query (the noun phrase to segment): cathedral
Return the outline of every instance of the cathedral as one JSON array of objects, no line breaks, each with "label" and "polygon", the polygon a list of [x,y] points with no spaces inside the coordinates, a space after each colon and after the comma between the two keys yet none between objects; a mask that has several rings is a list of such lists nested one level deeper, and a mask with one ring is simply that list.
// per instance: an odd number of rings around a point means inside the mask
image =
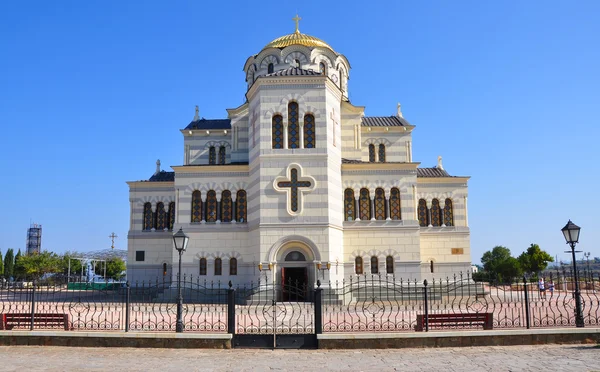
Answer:
[{"label": "cathedral", "polygon": [[183,163],[163,171],[158,160],[155,173],[147,180],[129,182],[130,219],[127,272],[130,281],[177,277],[179,256],[173,245],[173,233],[181,228],[191,239],[182,257],[182,273],[215,282],[241,284],[255,282],[259,276],[279,284],[291,280],[311,286],[316,282],[339,281],[350,277],[378,275],[389,280],[442,278],[470,270],[470,235],[467,205],[467,177],[450,175],[444,168],[440,156],[436,167],[426,168],[412,158],[412,137],[415,126],[405,119],[399,104],[395,116],[366,116],[364,106],[358,106],[348,100],[350,62],[323,40],[299,32],[297,16],[295,32],[275,39],[247,59],[243,67],[247,85],[246,102],[239,107],[227,109],[226,118],[208,119],[200,116],[198,106],[192,121],[183,130]]}]

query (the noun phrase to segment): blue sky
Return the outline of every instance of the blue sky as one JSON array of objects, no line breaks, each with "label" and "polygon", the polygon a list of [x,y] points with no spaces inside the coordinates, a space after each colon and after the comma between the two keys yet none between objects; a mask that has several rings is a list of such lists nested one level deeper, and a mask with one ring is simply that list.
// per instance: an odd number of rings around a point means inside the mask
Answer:
[{"label": "blue sky", "polygon": [[366,106],[366,115],[394,115],[397,102],[401,102],[405,117],[415,126],[413,159],[431,167],[442,154],[445,168],[453,175],[469,175],[469,214],[473,262],[478,262],[483,252],[499,244],[509,247],[516,256],[534,242],[561,260],[570,260],[560,230],[569,218],[582,227],[580,248],[600,257],[596,185],[600,168],[596,151],[600,102],[599,1],[478,1],[382,2],[346,1],[330,8],[319,2],[285,2],[266,7],[266,3],[178,1],[56,1],[0,2],[0,106],[2,185],[2,213],[0,217],[0,250],[25,247],[26,229],[32,221],[43,225],[43,249],[61,252],[68,250],[87,251],[109,248],[111,231],[119,235],[115,246],[125,250],[129,216],[127,181],[145,179],[153,174],[158,157],[166,170],[183,162],[181,129],[191,121],[196,103],[205,118],[227,118],[225,109],[239,106],[245,101],[244,61],[273,39],[294,31],[293,15],[300,13],[300,31],[323,39],[349,59],[351,66],[349,86],[351,103]]}]

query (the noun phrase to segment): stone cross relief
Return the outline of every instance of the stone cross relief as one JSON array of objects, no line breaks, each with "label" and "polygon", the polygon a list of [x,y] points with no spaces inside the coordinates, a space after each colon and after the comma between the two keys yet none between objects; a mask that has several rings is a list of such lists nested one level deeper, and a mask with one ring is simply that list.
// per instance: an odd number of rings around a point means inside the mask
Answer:
[{"label": "stone cross relief", "polygon": [[334,107],[330,113],[330,117],[332,121],[333,133],[333,145],[336,146],[336,126],[340,123],[336,120],[335,109]]},{"label": "stone cross relief", "polygon": [[300,167],[296,164],[291,164],[286,171],[286,176],[281,176],[276,178],[273,183],[273,187],[277,192],[281,192],[286,194],[288,214],[297,215],[302,213],[303,198],[305,193],[313,191],[316,186],[316,180],[312,177],[307,175],[303,175]]}]

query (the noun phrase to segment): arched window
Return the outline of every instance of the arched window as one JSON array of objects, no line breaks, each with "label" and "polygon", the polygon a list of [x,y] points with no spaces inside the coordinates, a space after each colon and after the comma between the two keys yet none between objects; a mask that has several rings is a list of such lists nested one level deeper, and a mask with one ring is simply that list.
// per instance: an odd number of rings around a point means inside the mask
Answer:
[{"label": "arched window", "polygon": [[379,162],[385,162],[386,160],[385,146],[384,144],[380,144],[379,147],[379,152],[378,156],[379,158]]},{"label": "arched window", "polygon": [[242,223],[247,222],[247,203],[246,192],[243,190],[239,190],[237,193],[236,201],[237,209],[236,214],[237,218],[237,222],[241,222]]},{"label": "arched window", "polygon": [[389,215],[390,213],[390,218],[393,220],[400,220],[401,218],[401,204],[400,193],[399,189],[395,187],[391,189],[389,206],[390,210]]},{"label": "arched window", "polygon": [[214,146],[211,146],[209,149],[209,165],[215,165],[216,163],[216,150]]},{"label": "arched window", "polygon": [[274,115],[272,119],[272,149],[283,149],[283,143],[284,131],[283,127],[282,116],[278,115]]},{"label": "arched window", "polygon": [[165,229],[166,223],[166,214],[165,210],[164,205],[162,202],[158,202],[156,208],[156,225],[155,227],[157,231],[162,231]]},{"label": "arched window", "polygon": [[431,222],[432,226],[441,226],[441,210],[440,206],[439,201],[438,199],[434,199],[432,200],[431,211]]},{"label": "arched window", "polygon": [[166,276],[167,274],[167,263],[163,263],[163,276]]},{"label": "arched window", "polygon": [[217,257],[214,262],[214,274],[215,276],[220,275],[222,275],[222,259]]},{"label": "arched window", "polygon": [[231,196],[231,192],[229,190],[225,190],[222,192],[221,201],[221,221],[224,222],[231,222],[232,218],[232,211],[233,205]]},{"label": "arched window", "polygon": [[313,115],[309,114],[304,116],[304,124],[303,128],[304,136],[304,148],[315,148],[315,120]]},{"label": "arched window", "polygon": [[433,273],[434,273],[434,262],[432,259],[430,262],[430,272]]},{"label": "arched window", "polygon": [[192,223],[197,222],[201,222],[202,218],[202,206],[201,193],[199,190],[195,190],[192,194],[191,216],[191,221]]},{"label": "arched window", "polygon": [[393,274],[394,272],[394,260],[393,256],[387,256],[386,259],[386,273],[389,274]]},{"label": "arched window", "polygon": [[143,215],[143,230],[149,231],[152,229],[153,225],[153,216],[151,203],[148,202],[144,204]]},{"label": "arched window", "polygon": [[199,268],[199,275],[207,275],[207,259],[203,257],[203,258],[200,259]]},{"label": "arched window", "polygon": [[427,227],[429,224],[429,219],[426,201],[424,199],[420,199],[418,205],[418,211],[419,225],[422,227]]},{"label": "arched window", "polygon": [[237,275],[237,259],[233,257],[231,257],[229,263],[229,275]]},{"label": "arched window", "polygon": [[384,220],[386,219],[385,202],[386,201],[385,197],[385,193],[383,189],[381,188],[377,188],[375,192],[375,216],[376,220]]},{"label": "arched window", "polygon": [[268,65],[267,72],[269,74],[273,73],[274,71],[274,65],[273,63],[269,63]]},{"label": "arched window", "polygon": [[295,67],[300,68],[301,68],[301,63],[299,59],[295,59],[294,61],[295,63]]},{"label": "arched window", "polygon": [[345,221],[353,221],[355,218],[355,200],[354,193],[353,189],[349,188],[345,190],[344,195],[344,217]]},{"label": "arched window", "polygon": [[326,66],[324,62],[320,62],[319,65],[319,69],[320,73],[326,76],[327,75]]},{"label": "arched window", "polygon": [[371,202],[369,192],[369,190],[363,187],[360,191],[359,201],[360,215],[360,219],[363,220],[369,220],[371,219],[371,215],[370,206]]},{"label": "arched window", "polygon": [[284,261],[289,262],[307,261],[305,256],[302,252],[296,251],[292,251],[285,255]]},{"label": "arched window", "polygon": [[292,149],[300,147],[299,134],[299,122],[298,107],[298,103],[294,102],[290,102],[288,106],[288,148]]},{"label": "arched window", "polygon": [[219,147],[218,164],[223,165],[226,163],[226,148],[225,146],[221,146]]},{"label": "arched window", "polygon": [[173,230],[173,228],[175,220],[175,212],[176,214],[175,206],[175,202],[170,202],[169,205],[169,230]]},{"label": "arched window", "polygon": [[206,205],[207,213],[206,218],[206,222],[216,222],[217,218],[217,204],[216,193],[213,189],[207,192]]},{"label": "arched window", "polygon": [[374,274],[378,274],[378,259],[376,256],[372,256],[371,259],[371,273]]},{"label": "arched window", "polygon": [[361,275],[359,274],[363,274],[363,261],[362,257],[356,257],[355,260],[355,273]]},{"label": "arched window", "polygon": [[453,223],[453,211],[452,200],[448,198],[445,200],[445,204],[443,212],[444,214],[444,224],[447,226],[454,226]]},{"label": "arched window", "polygon": [[369,162],[375,162],[375,148],[374,144],[370,144],[368,148],[369,154]]}]

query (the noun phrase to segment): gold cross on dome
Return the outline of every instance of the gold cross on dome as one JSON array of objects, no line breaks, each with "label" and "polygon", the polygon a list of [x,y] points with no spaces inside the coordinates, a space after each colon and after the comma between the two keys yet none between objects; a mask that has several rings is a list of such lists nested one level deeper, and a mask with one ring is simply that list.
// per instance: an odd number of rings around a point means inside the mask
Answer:
[{"label": "gold cross on dome", "polygon": [[296,16],[293,18],[291,19],[295,21],[295,25],[296,29],[295,28],[295,33],[299,33],[299,22],[302,18],[299,17],[297,13]]}]

